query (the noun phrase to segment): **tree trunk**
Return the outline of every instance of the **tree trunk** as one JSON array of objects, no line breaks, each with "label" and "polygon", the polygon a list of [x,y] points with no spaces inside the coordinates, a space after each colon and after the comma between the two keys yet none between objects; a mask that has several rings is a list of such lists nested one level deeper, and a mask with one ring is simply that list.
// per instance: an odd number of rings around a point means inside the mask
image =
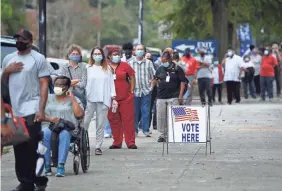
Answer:
[{"label": "tree trunk", "polygon": [[219,60],[223,59],[224,55],[228,48],[228,11],[227,13],[228,9],[227,1],[225,0],[211,0],[211,7],[213,18],[213,31],[215,39],[218,41],[218,50],[219,55],[218,56]]}]

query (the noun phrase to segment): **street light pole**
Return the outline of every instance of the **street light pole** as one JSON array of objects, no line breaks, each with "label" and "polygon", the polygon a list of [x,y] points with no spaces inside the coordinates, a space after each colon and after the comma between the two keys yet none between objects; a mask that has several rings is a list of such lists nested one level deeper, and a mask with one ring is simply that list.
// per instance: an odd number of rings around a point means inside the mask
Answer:
[{"label": "street light pole", "polygon": [[46,14],[46,0],[39,0],[39,47],[40,53],[42,53],[46,58],[46,42],[47,38],[46,33],[46,19],[47,21]]},{"label": "street light pole", "polygon": [[139,0],[139,17],[138,32],[138,43],[141,44],[142,44],[143,40],[143,0]]},{"label": "street light pole", "polygon": [[98,27],[97,36],[97,46],[100,47],[101,45],[101,0],[98,0],[98,13],[100,26]]}]

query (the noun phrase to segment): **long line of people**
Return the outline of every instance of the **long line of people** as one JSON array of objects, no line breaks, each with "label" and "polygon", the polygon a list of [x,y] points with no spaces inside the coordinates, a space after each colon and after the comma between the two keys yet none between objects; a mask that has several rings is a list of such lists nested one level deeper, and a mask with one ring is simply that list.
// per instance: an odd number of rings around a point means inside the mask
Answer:
[{"label": "long line of people", "polygon": [[[167,105],[180,104],[192,105],[194,87],[197,83],[201,102],[203,106],[207,104],[212,106],[215,101],[216,91],[218,94],[218,102],[222,103],[222,91],[224,82],[227,90],[227,103],[231,105],[234,98],[238,104],[241,100],[240,93],[241,77],[243,82],[245,98],[250,94],[254,98],[260,94],[262,100],[265,100],[266,93],[271,101],[273,97],[273,81],[275,77],[278,97],[280,93],[281,52],[275,44],[262,50],[252,47],[250,54],[243,57],[236,55],[234,50],[230,48],[221,62],[217,59],[208,56],[204,48],[199,48],[199,56],[193,57],[189,47],[184,51],[184,55],[180,58],[178,53],[170,48],[166,48],[160,58],[154,63],[150,53],[146,53],[145,45],[137,45],[134,49],[131,43],[123,45],[124,56],[118,49],[111,49],[106,56],[102,48],[96,46],[92,49],[88,64],[81,62],[81,49],[75,45],[70,46],[67,57],[70,64],[61,67],[53,81],[55,95],[47,95],[49,77],[52,73],[43,55],[31,50],[32,34],[28,31],[24,30],[16,34],[18,51],[6,57],[3,61],[3,81],[9,85],[11,102],[15,114],[26,119],[31,138],[28,142],[15,146],[16,168],[18,180],[22,183],[14,190],[33,190],[35,186],[40,190],[45,190],[48,179],[34,177],[37,156],[36,151],[37,144],[40,140],[37,135],[41,129],[44,133],[43,141],[48,150],[45,155],[46,163],[46,174],[51,175],[51,162],[50,157],[52,125],[57,124],[63,119],[77,126],[78,120],[83,118],[82,126],[88,130],[92,119],[96,117],[96,142],[95,155],[103,155],[102,146],[104,137],[113,137],[113,142],[109,149],[121,149],[124,137],[127,149],[137,149],[135,139],[141,129],[145,137],[150,137],[150,129],[151,125],[161,133],[157,142],[165,142],[167,138],[165,132],[167,125]],[[58,135],[58,162],[56,176],[61,177],[65,175],[64,168],[73,131],[63,130]],[[25,153],[30,153],[29,157],[25,157]]]}]

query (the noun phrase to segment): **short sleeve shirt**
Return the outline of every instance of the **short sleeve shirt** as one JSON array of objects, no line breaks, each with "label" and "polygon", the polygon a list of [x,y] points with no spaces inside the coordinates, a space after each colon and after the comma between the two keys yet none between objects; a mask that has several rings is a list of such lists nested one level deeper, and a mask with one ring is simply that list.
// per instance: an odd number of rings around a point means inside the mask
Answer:
[{"label": "short sleeve shirt", "polygon": [[[156,79],[157,77],[160,81],[158,85],[157,92],[157,98],[159,99],[163,99],[178,98],[179,95],[181,82],[182,82],[186,83],[187,81],[183,69],[179,66],[177,66],[174,62],[171,67],[166,68],[162,66],[159,67],[156,72]],[[165,80],[167,79],[167,76],[169,76],[169,81]]]},{"label": "short sleeve shirt", "polygon": [[275,73],[274,72],[274,66],[277,65],[277,61],[276,58],[271,55],[269,56],[263,56],[262,58],[261,67],[260,76],[271,77],[273,77]]},{"label": "short sleeve shirt", "polygon": [[244,66],[244,62],[242,58],[240,56],[236,55],[235,55],[231,58],[226,58],[225,63],[225,68],[224,81],[231,81],[240,82],[239,76],[240,72],[240,69]]},{"label": "short sleeve shirt", "polygon": [[[212,74],[212,72],[210,68],[209,67],[205,67],[203,68],[199,68],[197,73],[197,77],[198,79],[201,78],[211,78]],[[200,57],[196,57],[196,60],[199,62],[205,62],[210,64],[211,66],[212,60],[211,58],[207,56],[202,57],[198,56]]]},{"label": "short sleeve shirt", "polygon": [[39,111],[40,93],[40,83],[39,79],[45,77],[50,77],[50,71],[45,58],[43,55],[33,50],[29,54],[23,55],[19,55],[18,52],[15,52],[6,56],[2,63],[3,70],[8,67],[11,63],[16,62],[21,62],[25,65],[21,72],[15,73],[10,74],[9,79],[9,89],[12,108],[15,116],[20,116],[22,117],[34,114]]},{"label": "short sleeve shirt", "polygon": [[114,71],[113,67],[112,70],[114,76],[115,74],[115,80],[116,96],[116,100],[119,101],[125,100],[130,94],[130,84],[128,80],[128,77],[132,77],[135,73],[131,66],[127,63],[125,62],[121,62]]}]

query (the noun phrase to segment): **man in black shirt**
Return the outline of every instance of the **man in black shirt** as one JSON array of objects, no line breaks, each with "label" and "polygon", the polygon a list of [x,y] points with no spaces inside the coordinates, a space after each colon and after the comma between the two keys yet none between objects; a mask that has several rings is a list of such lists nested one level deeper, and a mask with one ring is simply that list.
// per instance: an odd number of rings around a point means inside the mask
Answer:
[{"label": "man in black shirt", "polygon": [[156,73],[155,78],[152,83],[152,87],[158,83],[157,92],[157,129],[161,134],[157,142],[162,142],[166,141],[165,133],[165,129],[168,128],[167,119],[167,103],[172,104],[174,100],[178,100],[178,104],[182,104],[183,100],[183,96],[185,89],[186,84],[187,85],[188,81],[185,77],[184,71],[177,65],[172,61],[172,55],[168,52],[164,52],[161,58],[162,64],[157,70]]}]

